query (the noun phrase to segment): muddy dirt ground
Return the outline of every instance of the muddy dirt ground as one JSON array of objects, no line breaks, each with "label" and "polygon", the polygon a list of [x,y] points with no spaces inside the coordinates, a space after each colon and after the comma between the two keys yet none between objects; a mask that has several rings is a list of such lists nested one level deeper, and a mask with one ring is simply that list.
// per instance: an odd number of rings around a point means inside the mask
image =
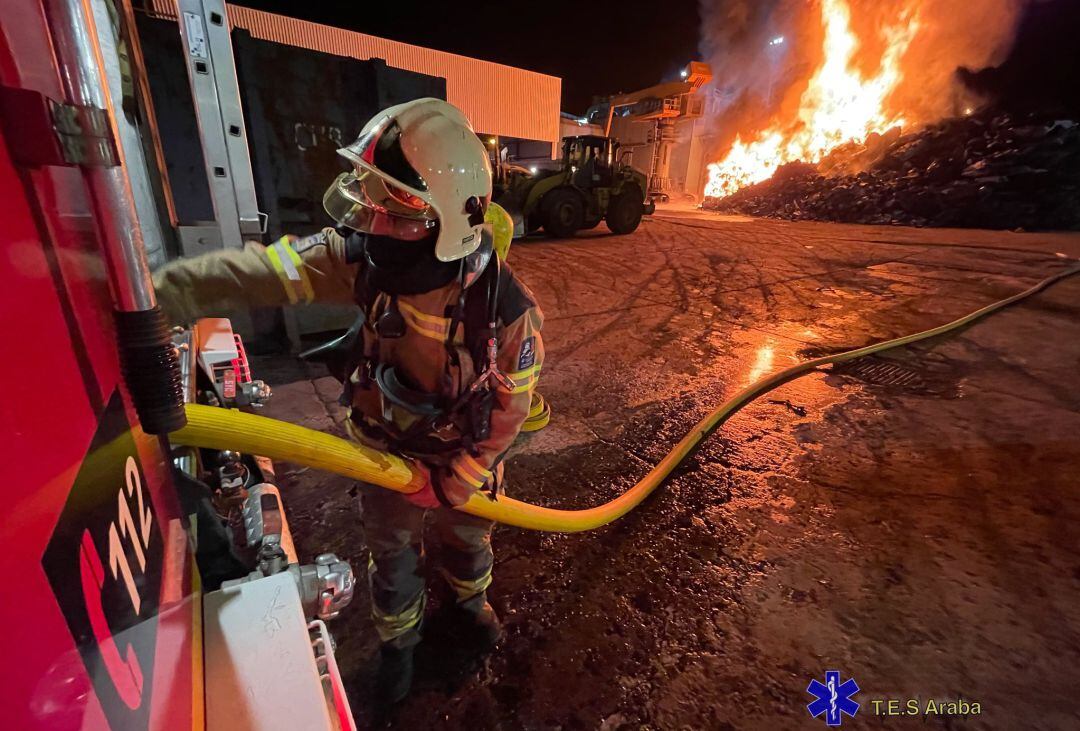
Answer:
[{"label": "muddy dirt ground", "polygon": [[[422,650],[416,689],[393,722],[400,729],[776,729],[825,727],[807,714],[807,684],[832,669],[858,681],[861,708],[851,727],[1076,729],[1080,726],[1080,284],[1078,277],[961,333],[790,382],[735,416],[645,505],[616,524],[587,534],[561,535],[497,528],[494,602],[506,622],[507,637],[486,661],[465,665],[438,635]],[[539,389],[555,410],[549,428],[519,440],[508,462],[508,493],[532,502],[575,509],[608,500],[633,483],[709,408],[765,373],[814,355],[863,345],[935,326],[1025,288],[1080,256],[1080,238],[1072,236],[805,224],[661,212],[628,237],[610,236],[601,228],[573,240],[538,239],[515,243],[510,261],[543,304],[547,358]],[[351,561],[363,583],[367,557],[349,482],[343,478],[280,464],[279,473],[300,554],[334,551]],[[291,358],[260,359],[255,370],[276,387],[266,414],[340,433],[337,382]],[[356,714],[364,726],[376,646],[364,590],[332,627]],[[962,700],[979,703],[981,713],[964,717],[875,715],[875,699]]]}]

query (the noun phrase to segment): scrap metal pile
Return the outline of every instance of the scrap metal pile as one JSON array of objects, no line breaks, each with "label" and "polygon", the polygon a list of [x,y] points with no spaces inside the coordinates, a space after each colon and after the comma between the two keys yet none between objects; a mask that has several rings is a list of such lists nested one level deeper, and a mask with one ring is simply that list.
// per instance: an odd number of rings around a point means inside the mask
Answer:
[{"label": "scrap metal pile", "polygon": [[977,115],[947,119],[911,134],[901,136],[898,130],[839,147],[817,165],[797,162],[780,167],[771,179],[742,189],[724,198],[706,198],[702,207],[725,213],[738,213],[795,220],[821,220],[871,224],[891,224],[1039,230],[1080,229],[1080,125],[1076,121]]}]

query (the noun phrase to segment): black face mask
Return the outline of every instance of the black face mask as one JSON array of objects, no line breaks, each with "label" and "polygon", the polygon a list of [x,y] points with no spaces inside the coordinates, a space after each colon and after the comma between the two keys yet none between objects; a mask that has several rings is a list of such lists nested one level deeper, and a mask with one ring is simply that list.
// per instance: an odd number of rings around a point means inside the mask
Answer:
[{"label": "black face mask", "polygon": [[442,262],[435,257],[434,250],[437,233],[416,242],[395,239],[387,236],[367,234],[365,238],[364,257],[366,263],[365,274],[369,284],[377,290],[390,294],[417,294],[437,289],[449,283],[460,273],[460,262]]}]

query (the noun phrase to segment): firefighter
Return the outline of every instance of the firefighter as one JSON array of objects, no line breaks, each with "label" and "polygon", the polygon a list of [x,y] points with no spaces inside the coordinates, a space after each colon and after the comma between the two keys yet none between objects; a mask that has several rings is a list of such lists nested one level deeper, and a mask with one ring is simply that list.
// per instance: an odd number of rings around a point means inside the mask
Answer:
[{"label": "firefighter", "polygon": [[408,694],[425,606],[423,523],[426,511],[434,511],[434,527],[442,548],[440,570],[457,598],[453,612],[481,648],[490,649],[500,637],[500,623],[486,596],[492,579],[491,522],[452,509],[480,490],[494,500],[503,483],[503,457],[526,420],[544,355],[540,332],[543,316],[530,291],[493,252],[492,222],[505,221],[506,213],[490,202],[492,175],[486,151],[460,110],[441,100],[421,99],[387,109],[366,124],[356,142],[338,151],[353,168],[336,179],[324,195],[324,208],[339,225],[309,238],[282,240],[268,247],[249,242],[243,250],[227,250],[169,263],[154,275],[161,307],[178,323],[223,310],[311,302],[356,303],[362,313],[356,325],[335,346],[346,355],[338,371],[344,383],[350,435],[366,444],[416,458],[431,475],[425,488],[408,496],[363,483],[360,487],[361,518],[370,554],[369,573],[373,620],[382,643],[375,695],[380,702],[395,703]]}]

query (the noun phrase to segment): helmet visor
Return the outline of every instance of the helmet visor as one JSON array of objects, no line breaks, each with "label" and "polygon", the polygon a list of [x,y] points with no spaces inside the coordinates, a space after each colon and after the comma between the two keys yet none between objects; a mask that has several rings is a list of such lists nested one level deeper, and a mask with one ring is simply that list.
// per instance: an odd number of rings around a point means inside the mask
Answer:
[{"label": "helmet visor", "polygon": [[[342,173],[329,187],[324,195],[323,202],[324,209],[339,224],[358,231],[410,241],[417,241],[431,235],[437,226],[437,221],[432,211],[421,199],[402,199],[382,181],[374,176],[359,177],[354,173]],[[379,189],[374,195],[368,193],[369,182]]]}]

